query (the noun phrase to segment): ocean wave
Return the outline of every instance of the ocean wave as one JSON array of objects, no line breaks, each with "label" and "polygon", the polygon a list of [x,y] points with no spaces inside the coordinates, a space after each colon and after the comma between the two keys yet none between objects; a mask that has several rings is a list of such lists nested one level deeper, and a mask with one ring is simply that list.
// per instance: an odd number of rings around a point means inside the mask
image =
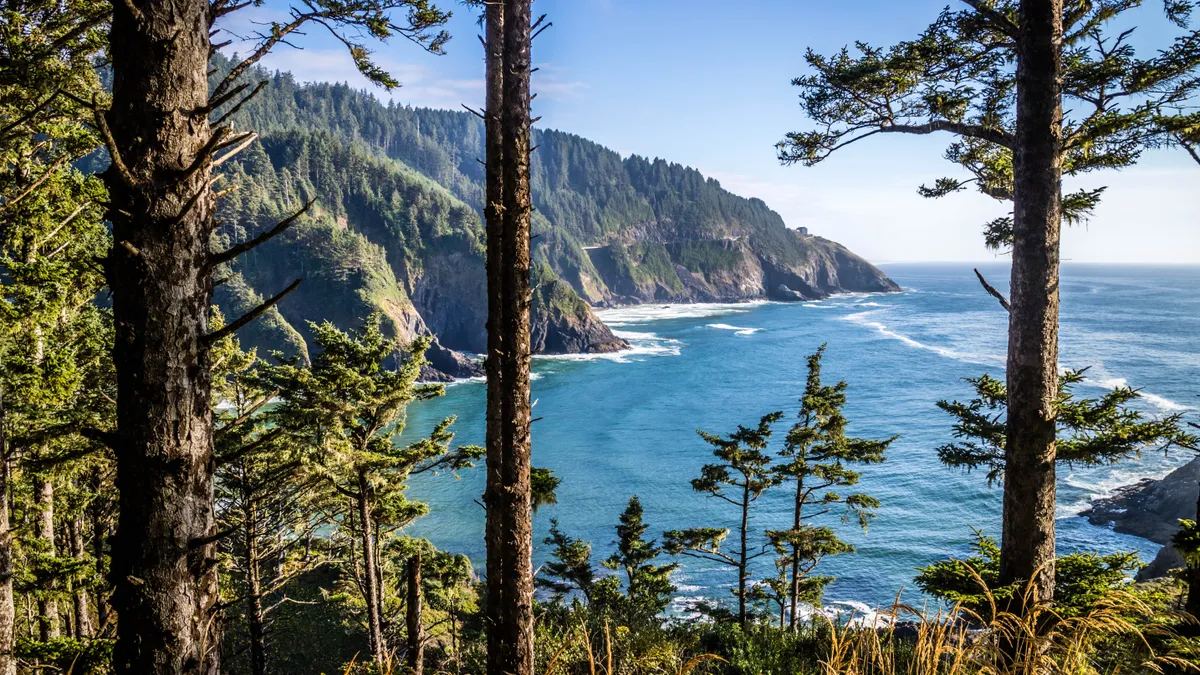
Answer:
[{"label": "ocean wave", "polygon": [[886,309],[876,309],[846,315],[838,319],[875,329],[881,335],[901,342],[911,347],[935,353],[945,357],[963,362],[984,365],[1004,365],[1004,358],[997,356],[962,352],[949,348],[924,343],[891,329],[880,321],[875,321],[870,318],[886,311]]},{"label": "ocean wave", "polygon": [[713,324],[707,324],[707,327],[717,329],[734,331],[734,335],[745,336],[751,335],[762,330],[761,328],[750,328],[742,327],[721,323],[715,323]]},{"label": "ocean wave", "polygon": [[1084,493],[1072,502],[1056,504],[1056,518],[1074,517],[1091,507],[1094,501],[1112,496],[1120,489],[1147,479],[1156,480],[1163,478],[1177,467],[1172,465],[1152,467],[1140,464],[1135,464],[1125,468],[1113,470],[1102,476],[1080,474],[1072,472],[1062,479],[1062,483]]},{"label": "ocean wave", "polygon": [[645,357],[679,356],[683,345],[679,340],[661,337],[654,333],[613,330],[613,334],[630,342],[631,348],[615,352],[547,355],[536,355],[535,359],[546,361],[590,361],[605,360],[617,363],[626,363],[641,360]]},{"label": "ocean wave", "polygon": [[[1194,407],[1178,403],[1163,396],[1141,389],[1137,391],[1143,401],[1161,410],[1167,412],[1178,412],[1195,409]],[[1081,382],[1081,386],[1090,386],[1108,390],[1130,386],[1127,379],[1122,377],[1105,377],[1106,374],[1102,367],[1096,367],[1091,372],[1099,372],[1100,376],[1089,378]]]},{"label": "ocean wave", "polygon": [[745,313],[756,307],[769,303],[769,301],[761,300],[741,303],[714,303],[637,305],[610,309],[597,310],[595,314],[606,324],[611,327],[625,326],[674,319],[691,319]]}]

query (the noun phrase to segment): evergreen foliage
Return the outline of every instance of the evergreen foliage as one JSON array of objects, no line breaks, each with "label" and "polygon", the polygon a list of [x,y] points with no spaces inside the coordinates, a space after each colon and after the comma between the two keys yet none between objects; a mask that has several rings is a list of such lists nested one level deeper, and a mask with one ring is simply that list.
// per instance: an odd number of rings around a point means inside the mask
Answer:
[{"label": "evergreen foliage", "polygon": [[[1086,369],[1065,371],[1059,378],[1059,392],[1056,404],[1059,437],[1057,441],[1057,461],[1067,464],[1097,465],[1114,463],[1135,457],[1145,450],[1165,451],[1173,447],[1195,447],[1197,438],[1185,430],[1181,414],[1176,413],[1157,418],[1150,417],[1128,404],[1141,397],[1137,390],[1125,386],[1114,388],[1097,399],[1075,398],[1074,387],[1086,379]],[[963,440],[938,447],[938,456],[946,466],[968,470],[985,469],[989,485],[1001,481],[1004,474],[1007,394],[1003,383],[987,374],[980,377],[967,379],[978,397],[965,402],[940,400],[937,405],[955,418],[954,436]]]}]

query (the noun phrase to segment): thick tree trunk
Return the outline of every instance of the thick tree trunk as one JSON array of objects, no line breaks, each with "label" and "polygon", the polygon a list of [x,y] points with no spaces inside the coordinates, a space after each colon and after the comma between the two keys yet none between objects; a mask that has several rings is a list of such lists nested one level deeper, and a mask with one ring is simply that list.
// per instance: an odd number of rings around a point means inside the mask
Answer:
[{"label": "thick tree trunk", "polygon": [[112,104],[106,117],[118,155],[104,176],[108,187],[114,246],[106,265],[116,328],[114,356],[118,387],[116,448],[119,518],[112,553],[113,604],[119,617],[113,662],[116,673],[217,673],[219,658],[218,624],[213,612],[217,596],[212,477],[213,459],[210,366],[206,339],[212,284],[208,261],[214,199],[210,187],[211,166],[197,159],[212,136],[208,119],[209,0],[134,0],[113,3],[111,26]]},{"label": "thick tree trunk", "polygon": [[485,16],[486,86],[485,118],[486,136],[486,273],[488,291],[486,382],[486,481],[484,499],[486,510],[485,542],[486,546],[486,601],[485,628],[487,636],[487,672],[491,675],[503,674],[502,657],[504,646],[501,628],[505,566],[502,530],[504,496],[501,475],[504,450],[501,438],[502,401],[505,391],[502,366],[505,342],[502,333],[503,296],[500,283],[509,257],[503,243],[503,193],[501,108],[503,104],[504,57],[504,6],[500,1],[486,4]]},{"label": "thick tree trunk", "polygon": [[[92,636],[93,630],[89,604],[89,591],[85,588],[79,588],[73,593],[75,637],[79,639],[86,639]],[[82,515],[76,514],[69,523],[70,545],[72,557],[77,561],[83,561],[86,549],[84,539]]]},{"label": "thick tree trunk", "polygon": [[360,472],[359,479],[358,507],[362,536],[361,544],[364,563],[365,598],[368,612],[368,630],[369,644],[373,659],[376,664],[382,665],[387,657],[382,627],[382,614],[380,604],[380,591],[378,587],[379,578],[373,527],[368,498],[369,488],[365,473]]},{"label": "thick tree trunk", "polygon": [[0,390],[0,675],[16,675],[16,659],[13,653],[16,612],[13,591],[13,558],[9,500],[11,477],[11,464],[6,434],[4,391]]},{"label": "thick tree trunk", "polygon": [[509,255],[500,273],[501,349],[498,355],[501,369],[500,425],[502,504],[501,515],[503,563],[500,634],[504,645],[498,673],[509,675],[531,675],[533,671],[533,601],[530,466],[531,439],[530,434],[530,229],[531,207],[530,178],[530,74],[531,70],[530,25],[531,13],[530,0],[504,0],[504,62],[503,99],[500,113],[503,195],[501,247]]},{"label": "thick tree trunk", "polygon": [[1055,575],[1055,443],[1058,372],[1059,250],[1061,203],[1062,106],[1061,102],[1062,0],[1021,0],[1017,52],[1016,98],[1017,104],[1014,161],[1014,240],[1012,253],[1011,300],[1007,362],[1008,412],[1000,584],[1032,582],[1033,595],[1028,602],[1052,600]]},{"label": "thick tree trunk", "polygon": [[407,560],[407,586],[406,623],[408,647],[407,656],[407,664],[409,671],[409,675],[422,675],[423,671],[424,651],[424,639],[422,625],[421,554],[419,550]]},{"label": "thick tree trunk", "polygon": [[[39,476],[34,481],[35,498],[37,503],[37,517],[35,523],[35,536],[41,543],[42,553],[51,557],[56,556],[54,521],[54,489],[52,478]],[[53,599],[43,597],[38,599],[38,611],[39,639],[44,642],[60,636],[59,614],[57,602]],[[55,582],[50,581],[51,589]]]}]

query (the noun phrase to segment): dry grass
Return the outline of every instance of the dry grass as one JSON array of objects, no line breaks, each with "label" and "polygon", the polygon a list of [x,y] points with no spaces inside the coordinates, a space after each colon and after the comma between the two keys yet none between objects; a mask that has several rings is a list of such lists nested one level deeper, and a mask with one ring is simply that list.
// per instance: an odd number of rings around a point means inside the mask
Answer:
[{"label": "dry grass", "polygon": [[[1136,653],[1146,655],[1133,665],[1138,672],[1162,673],[1166,670],[1200,673],[1200,664],[1167,654],[1154,654],[1152,638],[1170,637],[1170,630],[1138,619],[1162,614],[1132,594],[1117,591],[1096,604],[1085,616],[1062,617],[1045,603],[1031,602],[1033,587],[1025,588],[1026,612],[1019,614],[1003,610],[980,578],[972,571],[988,599],[987,618],[958,607],[929,615],[897,602],[872,631],[830,622],[831,639],[828,654],[820,662],[824,675],[1100,675],[1098,651],[1115,640],[1137,645]],[[900,639],[896,633],[900,624],[914,628],[915,636]]]}]

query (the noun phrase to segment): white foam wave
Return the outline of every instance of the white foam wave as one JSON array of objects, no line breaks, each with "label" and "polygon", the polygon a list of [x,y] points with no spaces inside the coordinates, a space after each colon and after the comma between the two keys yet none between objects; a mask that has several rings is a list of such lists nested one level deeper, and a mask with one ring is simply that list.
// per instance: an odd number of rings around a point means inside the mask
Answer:
[{"label": "white foam wave", "polygon": [[644,357],[676,356],[680,354],[683,343],[678,340],[662,337],[650,332],[635,332],[614,330],[613,334],[630,342],[630,348],[616,352],[548,355],[536,355],[536,359],[547,361],[589,361],[604,360],[620,363],[626,363],[643,360]]},{"label": "white foam wave", "polygon": [[596,315],[606,324],[612,327],[626,326],[670,319],[682,319],[703,318],[748,312],[754,308],[768,303],[768,301],[749,301],[742,303],[713,303],[636,305],[595,311]]},{"label": "white foam wave", "polygon": [[750,328],[742,327],[721,323],[716,323],[714,324],[707,324],[707,327],[724,330],[734,331],[734,335],[745,336],[751,335],[762,330],[761,328]]},{"label": "white foam wave", "polygon": [[1058,504],[1056,508],[1056,518],[1073,517],[1090,508],[1095,500],[1112,496],[1119,489],[1146,479],[1158,480],[1164,477],[1177,467],[1171,466],[1161,466],[1151,467],[1135,463],[1128,468],[1114,470],[1102,476],[1069,473],[1063,480],[1064,484],[1084,492],[1079,498],[1071,502]]},{"label": "white foam wave", "polygon": [[870,318],[887,310],[877,309],[850,314],[839,318],[853,323],[872,328],[885,337],[899,341],[913,348],[929,351],[945,357],[964,362],[985,365],[1004,365],[1004,358],[996,356],[983,354],[967,353],[941,346],[926,344],[894,330],[879,321],[875,321]]},{"label": "white foam wave", "polygon": [[[1178,412],[1195,409],[1194,407],[1178,403],[1163,396],[1142,389],[1138,392],[1141,399],[1160,410],[1167,412]],[[1085,386],[1089,385],[1108,390],[1130,386],[1127,379],[1122,377],[1107,377],[1100,376],[1086,379],[1080,384]],[[1097,372],[1104,373],[1102,368],[1096,369]]]}]

